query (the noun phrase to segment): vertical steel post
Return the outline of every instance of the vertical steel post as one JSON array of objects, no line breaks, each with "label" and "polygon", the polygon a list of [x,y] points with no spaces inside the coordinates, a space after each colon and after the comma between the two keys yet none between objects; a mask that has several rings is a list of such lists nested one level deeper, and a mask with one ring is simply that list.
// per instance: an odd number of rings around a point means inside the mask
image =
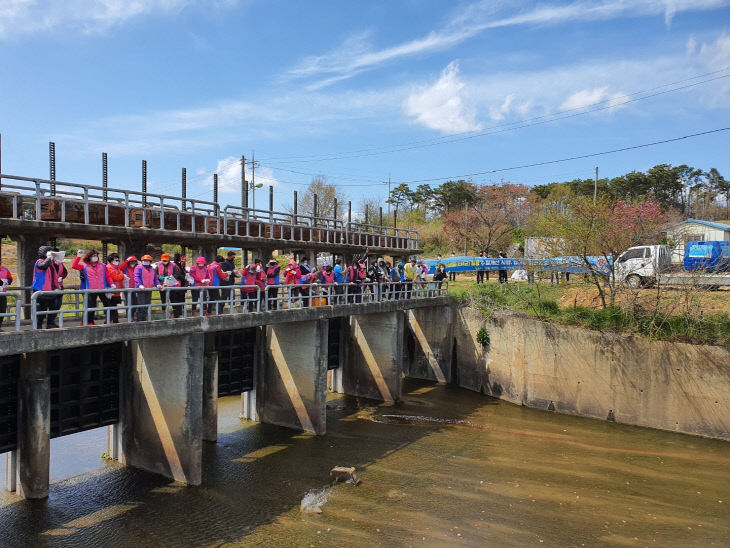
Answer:
[{"label": "vertical steel post", "polygon": [[[103,201],[107,203],[108,197],[108,155],[104,152],[102,155],[102,175],[103,197]],[[108,251],[108,244],[106,241],[102,241],[102,261],[106,263]],[[105,207],[109,207],[106,204]]]},{"label": "vertical steel post", "polygon": [[186,168],[183,167],[182,170],[182,210],[186,212],[186,197],[187,189],[186,172]]},{"label": "vertical steel post", "polygon": [[316,220],[318,212],[318,196],[314,193],[313,200],[313,221],[316,225]]},{"label": "vertical steel post", "polygon": [[382,205],[379,209],[379,225],[382,229],[383,223],[383,212]]},{"label": "vertical steel post", "polygon": [[[297,224],[298,202],[298,195],[297,191],[293,191],[293,224]],[[293,239],[293,234],[292,237]]]},{"label": "vertical steel post", "polygon": [[[218,203],[218,175],[217,173],[213,175],[213,200],[217,205]],[[216,208],[217,210],[217,206],[216,204]]]},{"label": "vertical steel post", "polygon": [[365,224],[369,224],[368,219],[368,206],[369,205],[365,204],[364,209],[364,222]]},{"label": "vertical steel post", "polygon": [[102,172],[103,200],[107,201],[108,196],[107,192],[108,182],[108,158],[107,153],[103,152],[102,155]]},{"label": "vertical steel post", "polygon": [[[49,178],[52,182],[56,180],[56,166],[55,143],[53,142],[49,142]],[[56,196],[56,187],[55,183],[51,183],[50,192],[52,196]]]},{"label": "vertical steel post", "polygon": [[[52,182],[56,180],[56,166],[55,143],[53,142],[49,142],[49,178]],[[56,187],[55,183],[51,183],[50,190],[50,194],[55,197],[56,194]],[[49,244],[55,249],[57,244],[57,239],[55,237],[50,239]]]},{"label": "vertical steel post", "polygon": [[142,159],[142,205],[144,209],[147,205],[147,189],[148,191],[147,182],[147,161]]},{"label": "vertical steel post", "polygon": [[352,202],[350,201],[348,201],[348,225],[351,224],[352,220]]},{"label": "vertical steel post", "polygon": [[269,211],[272,212],[274,211],[274,191],[273,186],[269,186]]},{"label": "vertical steel post", "polygon": [[[0,175],[2,172],[2,135],[0,132]],[[0,176],[0,191],[2,187],[2,179]]]}]

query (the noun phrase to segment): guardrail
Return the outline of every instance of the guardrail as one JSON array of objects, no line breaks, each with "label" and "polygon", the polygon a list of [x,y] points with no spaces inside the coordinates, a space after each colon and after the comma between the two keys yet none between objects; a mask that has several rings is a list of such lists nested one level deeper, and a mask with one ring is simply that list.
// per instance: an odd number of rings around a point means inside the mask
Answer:
[{"label": "guardrail", "polygon": [[352,222],[346,223],[339,219],[233,206],[222,206],[216,202],[138,191],[10,175],[0,174],[0,217],[19,219],[113,226],[129,228],[146,228],[212,234],[271,238],[276,239],[380,247],[409,250],[418,248],[418,233],[412,230],[392,227],[383,227]]},{"label": "guardrail", "polygon": [[[387,282],[380,283],[304,284],[259,286],[167,287],[142,290],[138,289],[88,290],[72,289],[33,292],[28,305],[30,309],[30,324],[21,320],[18,304],[22,298],[23,288],[14,288],[3,294],[13,299],[10,310],[0,315],[11,320],[15,330],[20,331],[26,326],[31,329],[40,329],[45,320],[46,326],[65,328],[72,321],[74,327],[99,320],[106,324],[182,319],[204,315],[230,315],[300,308],[343,305],[401,300],[416,300],[448,295],[448,282],[416,281],[403,283]],[[123,301],[115,305],[109,301],[111,295],[120,295]],[[101,306],[96,306],[98,298],[102,301]]]}]

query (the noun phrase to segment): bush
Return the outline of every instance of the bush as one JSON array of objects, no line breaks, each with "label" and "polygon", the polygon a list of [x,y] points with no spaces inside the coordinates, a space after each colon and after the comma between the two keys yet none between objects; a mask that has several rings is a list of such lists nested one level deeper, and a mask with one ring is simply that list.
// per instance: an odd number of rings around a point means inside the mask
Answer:
[{"label": "bush", "polygon": [[482,326],[477,333],[476,338],[477,342],[483,346],[486,346],[490,344],[490,336],[488,332]]}]

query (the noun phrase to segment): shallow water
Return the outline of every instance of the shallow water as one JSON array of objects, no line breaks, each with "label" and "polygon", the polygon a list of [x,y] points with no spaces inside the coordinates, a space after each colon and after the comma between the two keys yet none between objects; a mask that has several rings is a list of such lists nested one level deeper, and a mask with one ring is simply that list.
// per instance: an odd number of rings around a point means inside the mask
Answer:
[{"label": "shallow water", "polygon": [[[203,486],[188,489],[149,473],[99,461],[98,456],[105,447],[105,431],[93,431],[101,445],[96,452],[84,447],[83,454],[96,459],[102,469],[53,483],[47,502],[22,501],[11,495],[0,495],[0,545],[60,545],[174,546],[239,544],[352,546],[436,544],[495,545],[697,545],[729,545],[730,537],[730,443],[532,410],[490,399],[468,391],[407,380],[402,404],[378,407],[375,402],[332,396],[328,405],[328,435],[316,437],[265,424],[238,422],[239,398],[224,398],[219,402],[220,432],[218,444],[205,444]],[[357,466],[362,483],[356,487],[340,483],[328,489],[321,513],[301,512],[300,504],[307,491],[329,487],[329,470],[336,465]],[[69,463],[80,462],[55,450],[53,458]]]}]

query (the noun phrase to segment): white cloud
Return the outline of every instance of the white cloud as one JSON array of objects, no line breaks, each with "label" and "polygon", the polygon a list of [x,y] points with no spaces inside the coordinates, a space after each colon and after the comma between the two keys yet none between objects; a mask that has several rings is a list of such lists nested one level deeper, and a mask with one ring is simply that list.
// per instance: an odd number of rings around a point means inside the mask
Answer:
[{"label": "white cloud", "polygon": [[585,109],[603,100],[606,94],[606,87],[588,90],[587,89],[576,92],[571,95],[560,105],[559,109],[563,111]]},{"label": "white cloud", "polygon": [[[187,7],[198,3],[210,10],[210,4],[201,0],[64,0],[60,1],[40,0],[1,0],[0,5],[0,39],[57,30],[88,35],[103,33],[112,28],[123,24],[135,18],[147,15],[166,15],[178,13]],[[226,0],[213,3],[213,8],[225,8],[234,5],[236,0]]]},{"label": "white cloud", "polygon": [[466,106],[462,97],[462,93],[465,85],[458,77],[459,70],[457,62],[452,62],[443,70],[438,81],[431,85],[421,86],[414,89],[404,103],[403,108],[406,115],[415,118],[417,122],[429,128],[438,130],[446,134],[452,134],[478,130],[482,127],[475,122],[475,112]]},{"label": "white cloud", "polygon": [[[241,168],[240,157],[229,156],[217,162],[216,168],[211,172],[201,169],[196,172],[200,175],[206,175],[202,183],[206,187],[213,188],[213,174],[218,174],[218,184],[219,192],[232,193],[239,193],[241,188]],[[263,188],[258,190],[261,197],[264,192],[268,192],[266,187],[271,186],[278,187],[280,184],[274,174],[273,169],[263,166],[256,167],[255,180],[256,184],[264,184]],[[250,166],[246,167],[246,180],[250,184],[252,175]]]},{"label": "white cloud", "polygon": [[492,120],[499,121],[504,119],[512,110],[512,105],[514,98],[514,94],[508,94],[505,98],[501,106],[497,107],[493,105],[490,105],[489,110],[489,115]]},{"label": "white cloud", "polygon": [[323,55],[306,57],[286,74],[290,78],[318,78],[309,85],[309,89],[319,89],[395,60],[419,54],[447,49],[490,29],[524,25],[554,25],[582,21],[600,21],[627,17],[664,16],[667,26],[678,12],[710,10],[730,5],[730,0],[577,0],[569,4],[561,5],[543,4],[533,8],[526,2],[482,0],[469,5],[453,15],[442,28],[431,32],[425,36],[377,50],[368,43],[371,32],[365,32],[348,37],[339,47]]},{"label": "white cloud", "polygon": [[687,40],[686,45],[686,53],[688,56],[694,54],[696,50],[697,46],[697,42],[696,41],[693,37],[691,37]]}]

